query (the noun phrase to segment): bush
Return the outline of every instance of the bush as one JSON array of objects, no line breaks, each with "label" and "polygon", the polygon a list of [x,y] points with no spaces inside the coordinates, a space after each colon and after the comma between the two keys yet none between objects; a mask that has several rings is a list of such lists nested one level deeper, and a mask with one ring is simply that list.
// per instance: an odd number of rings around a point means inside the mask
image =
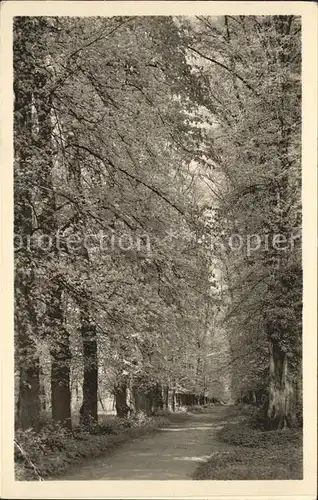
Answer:
[{"label": "bush", "polygon": [[17,430],[15,436],[15,461],[17,466],[18,472],[17,476],[25,476],[24,479],[38,479],[53,472],[56,468],[63,470],[65,463],[65,447],[68,442],[72,441],[72,434],[57,424],[50,423],[42,428],[39,433],[35,433],[32,429],[24,430]]}]

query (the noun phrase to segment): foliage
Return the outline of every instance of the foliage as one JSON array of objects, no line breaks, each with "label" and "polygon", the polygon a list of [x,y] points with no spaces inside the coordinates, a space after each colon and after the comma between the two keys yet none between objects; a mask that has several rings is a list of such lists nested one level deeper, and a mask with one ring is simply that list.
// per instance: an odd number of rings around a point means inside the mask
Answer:
[{"label": "foliage", "polygon": [[[36,249],[27,254],[27,264],[18,253],[15,266],[32,270],[32,299],[34,307],[32,334],[35,344],[28,351],[48,349],[54,362],[57,358],[70,368],[72,376],[81,374],[82,363],[88,364],[78,343],[83,314],[87,323],[95,329],[99,350],[99,370],[107,373],[108,389],[128,380],[142,379],[145,387],[157,383],[192,383],[198,348],[201,354],[204,345],[195,340],[207,334],[203,314],[209,292],[208,272],[209,254],[196,243],[192,246],[179,235],[188,233],[202,224],[197,215],[197,181],[185,167],[193,157],[178,145],[178,136],[186,130],[184,109],[175,94],[185,95],[186,90],[175,77],[181,72],[190,79],[190,68],[182,48],[182,30],[169,18],[98,18],[85,20],[77,18],[36,18],[17,22],[15,33],[16,80],[21,67],[30,69],[20,83],[22,96],[28,95],[28,89],[33,86],[33,71],[42,75],[39,99],[32,108],[32,99],[27,103],[34,117],[28,149],[33,167],[30,171],[17,154],[16,203],[25,198],[24,185],[28,186],[28,198],[33,211],[30,232],[54,239],[59,234],[59,248]],[[148,252],[145,245],[125,251],[118,248],[101,248],[95,240],[100,231],[107,232],[106,239],[112,235],[132,241],[145,237],[152,245]],[[84,236],[97,244],[88,249],[66,245],[67,238],[80,238]],[[18,124],[18,110],[15,115],[17,152],[24,138]],[[192,372],[183,368],[190,344],[194,361],[190,363]],[[41,129],[39,113],[45,114],[51,130]],[[49,153],[52,171],[41,172]],[[33,54],[21,49],[35,39]],[[41,133],[47,137],[47,144],[36,147]],[[174,243],[167,235],[170,230],[179,234]],[[23,317],[28,314],[28,308],[17,305]],[[51,289],[53,276],[59,289]],[[40,107],[43,100],[47,103],[45,110]],[[174,50],[177,39],[181,50]],[[60,323],[56,322],[58,308]]]},{"label": "foliage", "polygon": [[[301,210],[301,69],[300,20],[292,16],[238,16],[224,16],[219,18],[199,17],[195,25],[189,20],[188,29],[193,35],[189,49],[194,60],[195,72],[200,89],[198,101],[210,118],[210,126],[205,128],[204,154],[200,160],[200,167],[213,199],[213,211],[208,223],[214,243],[215,256],[222,274],[223,284],[220,294],[227,297],[227,305],[223,299],[223,319],[227,326],[230,342],[233,389],[237,394],[251,390],[266,390],[279,382],[273,381],[269,361],[269,345],[274,344],[288,360],[288,381],[294,384],[301,371],[302,284],[300,238]],[[285,240],[285,245],[273,245],[275,234]],[[278,371],[279,360],[275,358],[274,363]],[[238,237],[243,244],[237,243]]]}]

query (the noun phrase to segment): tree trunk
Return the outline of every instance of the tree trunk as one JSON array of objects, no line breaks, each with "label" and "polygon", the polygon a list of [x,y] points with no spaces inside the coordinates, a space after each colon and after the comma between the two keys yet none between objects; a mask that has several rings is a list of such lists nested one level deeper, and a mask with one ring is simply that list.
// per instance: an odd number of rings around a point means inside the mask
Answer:
[{"label": "tree trunk", "polygon": [[22,269],[16,279],[15,297],[17,301],[15,319],[15,328],[17,332],[17,354],[16,361],[19,371],[19,393],[18,397],[17,418],[18,427],[25,429],[32,427],[37,430],[39,426],[40,408],[41,408],[40,397],[40,362],[35,341],[33,336],[37,334],[36,317],[31,296],[31,288],[30,279]]},{"label": "tree trunk", "polygon": [[121,418],[127,418],[129,412],[129,408],[127,402],[127,387],[126,383],[122,383],[122,384],[117,386],[114,391],[115,395],[115,403],[117,416]]},{"label": "tree trunk", "polygon": [[88,318],[88,311],[82,311],[81,326],[81,330],[83,345],[84,371],[83,386],[83,401],[80,410],[80,424],[84,426],[89,426],[89,425],[97,422],[98,418],[97,404],[98,402],[98,367],[97,350],[96,327],[92,324]]},{"label": "tree trunk", "polygon": [[[37,144],[39,151],[40,168],[38,173],[40,188],[42,212],[38,214],[38,222],[44,234],[51,237],[52,244],[50,250],[50,257],[55,264],[59,266],[59,247],[57,243],[58,223],[56,217],[56,203],[53,178],[54,163],[53,158],[53,145],[52,140],[53,136],[52,107],[52,96],[48,85],[51,73],[37,70],[35,76],[35,84],[33,92],[34,104],[37,115],[37,123],[38,133]],[[51,358],[51,389],[52,419],[71,430],[71,403],[70,380],[70,369],[71,357],[69,335],[64,324],[64,314],[62,300],[62,281],[57,273],[54,278],[47,281],[47,291],[48,300],[46,314],[47,323],[50,334],[51,346],[50,350]],[[36,24],[39,31],[39,37],[50,32],[50,28],[44,20]],[[40,69],[45,63],[46,54],[39,45],[38,63]],[[48,259],[48,252],[43,252],[44,264]]]},{"label": "tree trunk", "polygon": [[48,313],[51,322],[54,321],[53,326],[54,337],[51,349],[51,392],[52,414],[53,420],[59,423],[67,428],[71,429],[71,402],[70,379],[70,372],[71,356],[69,335],[64,325],[62,303],[62,292],[58,283],[51,292],[51,302]]},{"label": "tree trunk", "polygon": [[[135,411],[143,411],[146,415],[150,416],[152,413],[157,403],[156,401],[157,397],[154,388],[150,387],[146,387],[146,382],[142,377],[136,380],[135,380],[132,386],[132,398],[134,403]],[[159,400],[161,396],[161,388],[160,390],[160,397],[158,396]]]},{"label": "tree trunk", "polygon": [[257,404],[257,400],[255,391],[252,391],[252,395],[251,393],[252,399],[252,404],[256,405]]},{"label": "tree trunk", "polygon": [[169,408],[169,386],[167,385],[165,385],[163,389],[163,408],[166,410],[170,409]]},{"label": "tree trunk", "polygon": [[103,412],[105,412],[105,408],[103,403],[101,395],[99,391],[97,391],[98,395],[98,400],[99,402]]},{"label": "tree trunk", "polygon": [[132,391],[131,389],[133,405],[135,413],[136,412],[141,411],[141,400],[139,391],[137,386],[136,385],[132,385]]},{"label": "tree trunk", "polygon": [[69,374],[68,357],[66,353],[66,346],[60,343],[51,352],[52,357],[51,376],[51,393],[52,415],[53,420],[67,428],[71,429],[72,426],[71,421],[71,413],[70,402],[71,404],[69,381]]},{"label": "tree trunk", "polygon": [[176,410],[176,396],[175,389],[173,389],[171,395],[171,408],[172,412],[175,412]]},{"label": "tree trunk", "polygon": [[31,367],[30,365],[26,368],[20,367],[19,399],[18,410],[18,426],[23,429],[33,428],[38,431],[39,427],[40,405],[39,390],[40,387],[39,382],[39,371],[38,358],[33,360]]},{"label": "tree trunk", "polygon": [[277,343],[271,342],[269,347],[270,353],[270,378],[269,397],[267,414],[269,427],[272,429],[283,429],[294,426],[296,420],[294,400],[294,393],[292,384],[289,379],[288,366],[288,360],[285,352],[281,350],[281,349]]},{"label": "tree trunk", "polygon": [[147,416],[150,416],[152,414],[153,408],[153,390],[151,389],[147,389],[144,394],[145,406],[145,412]]},{"label": "tree trunk", "polygon": [[34,172],[30,167],[34,162],[34,154],[32,132],[32,94],[34,67],[32,59],[26,56],[28,38],[33,29],[32,22],[27,18],[20,17],[15,19],[15,30],[19,35],[14,46],[14,161],[14,234],[20,236],[22,243],[19,253],[15,255],[15,302],[16,362],[19,372],[17,419],[18,426],[24,429],[32,427],[37,429],[39,425],[40,407],[40,383],[39,376],[40,362],[37,352],[35,338],[38,334],[35,304],[32,295],[35,285],[33,274],[33,256],[32,249],[27,250],[27,238],[33,234],[33,217],[31,205],[33,193],[30,183]]},{"label": "tree trunk", "polygon": [[39,378],[40,386],[39,390],[40,398],[40,404],[41,410],[46,410],[46,400],[45,381],[43,370],[40,365]]},{"label": "tree trunk", "polygon": [[150,390],[149,393],[150,409],[150,413],[152,414],[159,410],[162,410],[163,408],[162,388],[161,387],[159,383],[155,384]]}]

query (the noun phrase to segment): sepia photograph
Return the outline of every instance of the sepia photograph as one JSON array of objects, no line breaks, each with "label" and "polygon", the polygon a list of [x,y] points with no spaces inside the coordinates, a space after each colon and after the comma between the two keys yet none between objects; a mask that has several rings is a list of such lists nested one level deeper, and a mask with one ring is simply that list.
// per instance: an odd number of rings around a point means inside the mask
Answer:
[{"label": "sepia photograph", "polygon": [[302,43],[302,16],[293,14],[221,14],[104,15],[89,11],[89,2],[85,2],[88,15],[77,14],[75,4],[71,15],[14,15],[12,21],[12,62],[14,314],[13,320],[14,384],[14,482],[37,482],[110,481],[261,481],[304,480],[303,319],[303,282]]}]

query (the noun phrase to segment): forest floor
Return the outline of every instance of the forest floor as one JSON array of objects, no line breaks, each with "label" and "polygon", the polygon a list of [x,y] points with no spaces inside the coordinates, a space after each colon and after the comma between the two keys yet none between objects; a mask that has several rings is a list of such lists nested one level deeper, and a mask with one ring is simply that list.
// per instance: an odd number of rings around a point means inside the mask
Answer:
[{"label": "forest floor", "polygon": [[187,480],[195,479],[202,480],[302,479],[302,450],[300,433],[293,431],[278,431],[264,432],[252,429],[247,424],[244,412],[240,414],[235,406],[215,406],[210,413],[189,413],[186,420],[175,422],[153,434],[131,439],[110,454],[91,460],[87,460],[55,479],[60,480]]}]

